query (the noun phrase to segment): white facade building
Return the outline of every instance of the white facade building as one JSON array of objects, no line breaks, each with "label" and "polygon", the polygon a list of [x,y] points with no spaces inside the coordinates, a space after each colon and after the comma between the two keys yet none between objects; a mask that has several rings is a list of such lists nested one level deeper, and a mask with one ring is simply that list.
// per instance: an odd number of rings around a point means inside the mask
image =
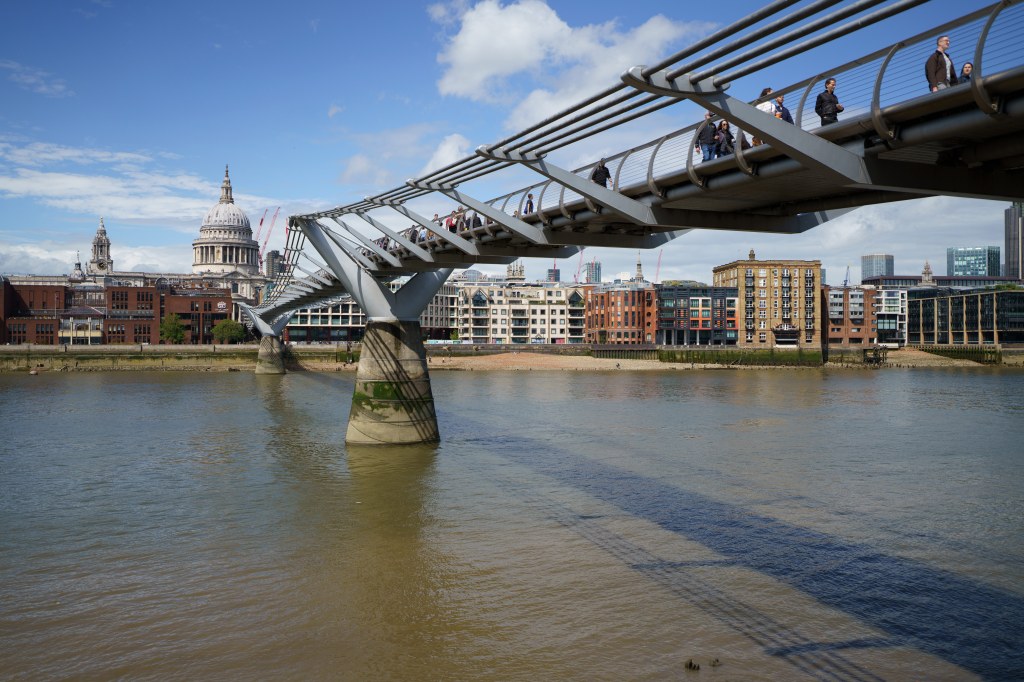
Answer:
[{"label": "white facade building", "polygon": [[584,343],[585,297],[584,287],[557,283],[532,283],[505,282],[501,283],[468,283],[459,285],[457,320],[460,341],[478,344],[525,344],[530,343],[571,344]]},{"label": "white facade building", "polygon": [[907,337],[908,302],[908,293],[906,289],[879,289],[874,292],[874,300],[873,304],[875,309],[877,336],[878,343],[890,345],[894,343],[900,346],[906,345]]}]

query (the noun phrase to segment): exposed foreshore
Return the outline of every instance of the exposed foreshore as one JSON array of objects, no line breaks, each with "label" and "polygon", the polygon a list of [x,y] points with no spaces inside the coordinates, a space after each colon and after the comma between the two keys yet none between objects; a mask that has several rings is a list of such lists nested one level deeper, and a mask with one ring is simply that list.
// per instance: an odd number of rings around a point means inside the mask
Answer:
[{"label": "exposed foreshore", "polygon": [[[64,347],[42,346],[9,346],[0,348],[0,372],[107,371],[156,370],[177,371],[254,371],[258,348],[254,345],[164,346],[124,345],[119,346]],[[595,357],[585,349],[573,353],[568,348],[516,350],[493,349],[479,350],[471,346],[428,346],[428,364],[432,371],[622,371],[750,369],[772,367],[781,369],[780,365],[685,362],[665,362],[657,359],[609,358]],[[355,371],[359,349],[357,345],[350,348],[345,346],[291,346],[287,366],[290,371]],[[847,360],[829,362],[825,366],[857,368],[982,367],[981,362],[945,357],[917,349],[889,350],[883,362],[874,366]],[[1024,349],[1014,349],[1001,352],[1001,365],[1024,367]]]}]

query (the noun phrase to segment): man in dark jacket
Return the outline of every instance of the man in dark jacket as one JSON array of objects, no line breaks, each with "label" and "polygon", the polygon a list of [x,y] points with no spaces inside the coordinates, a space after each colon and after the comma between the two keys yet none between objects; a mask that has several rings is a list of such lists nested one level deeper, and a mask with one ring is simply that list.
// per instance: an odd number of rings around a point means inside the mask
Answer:
[{"label": "man in dark jacket", "polygon": [[610,171],[607,168],[603,159],[602,159],[593,170],[590,177],[590,180],[607,188],[607,182],[611,177]]},{"label": "man in dark jacket", "polygon": [[705,113],[705,121],[704,126],[699,132],[694,141],[695,150],[702,152],[702,161],[708,161],[714,158],[714,153],[716,148],[717,128],[711,121],[712,115],[710,111]]},{"label": "man in dark jacket", "polygon": [[930,91],[934,92],[944,89],[957,82],[957,71],[947,52],[950,45],[950,38],[946,35],[938,37],[936,50],[927,60],[925,66],[926,77]]},{"label": "man in dark jacket", "polygon": [[829,78],[825,84],[825,90],[817,96],[815,107],[815,111],[819,116],[821,120],[821,126],[833,124],[837,122],[838,113],[843,111],[843,107],[839,102],[834,93],[836,82],[836,78]]}]

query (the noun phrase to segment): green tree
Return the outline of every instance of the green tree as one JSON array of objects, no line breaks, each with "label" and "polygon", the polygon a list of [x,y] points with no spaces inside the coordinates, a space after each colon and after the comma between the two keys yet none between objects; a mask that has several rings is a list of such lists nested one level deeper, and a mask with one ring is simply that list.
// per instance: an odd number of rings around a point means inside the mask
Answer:
[{"label": "green tree", "polygon": [[453,329],[450,334],[450,337],[449,337],[451,341],[458,341],[460,337],[458,329]]},{"label": "green tree", "polygon": [[212,334],[215,340],[220,343],[238,343],[244,339],[246,332],[244,327],[239,323],[231,319],[224,319],[217,322],[212,329]]},{"label": "green tree", "polygon": [[184,342],[185,336],[185,330],[184,326],[179,318],[176,314],[169,314],[160,322],[160,337],[166,342],[172,344],[180,344]]}]

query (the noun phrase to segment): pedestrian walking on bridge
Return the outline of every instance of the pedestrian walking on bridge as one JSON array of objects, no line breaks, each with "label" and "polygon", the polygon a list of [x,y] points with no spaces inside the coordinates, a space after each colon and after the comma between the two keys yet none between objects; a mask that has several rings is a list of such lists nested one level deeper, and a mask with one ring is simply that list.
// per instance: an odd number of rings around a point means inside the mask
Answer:
[{"label": "pedestrian walking on bridge", "polygon": [[821,120],[821,126],[831,125],[837,122],[839,113],[845,109],[839,102],[837,97],[834,93],[836,82],[836,78],[828,78],[825,84],[825,90],[818,95],[815,106],[815,111],[819,116]]}]

